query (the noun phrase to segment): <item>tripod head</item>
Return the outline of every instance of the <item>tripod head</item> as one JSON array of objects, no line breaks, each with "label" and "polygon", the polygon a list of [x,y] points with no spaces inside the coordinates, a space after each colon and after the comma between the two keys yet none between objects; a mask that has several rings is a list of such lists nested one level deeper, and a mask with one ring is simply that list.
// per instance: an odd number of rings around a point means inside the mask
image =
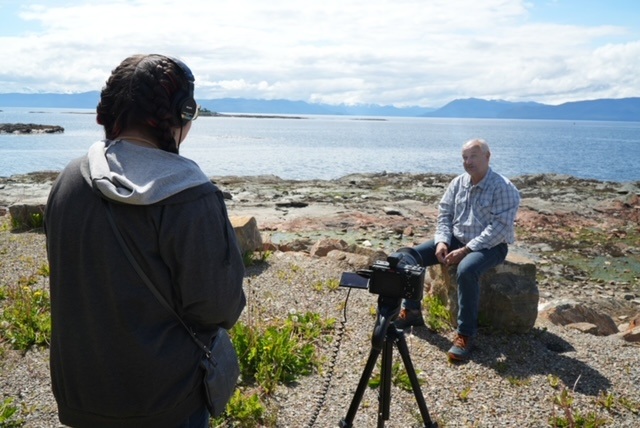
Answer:
[{"label": "tripod head", "polygon": [[396,319],[400,312],[402,299],[401,298],[384,296],[380,295],[378,298],[378,302],[377,317],[372,336],[372,348],[374,349],[381,350],[390,324]]}]

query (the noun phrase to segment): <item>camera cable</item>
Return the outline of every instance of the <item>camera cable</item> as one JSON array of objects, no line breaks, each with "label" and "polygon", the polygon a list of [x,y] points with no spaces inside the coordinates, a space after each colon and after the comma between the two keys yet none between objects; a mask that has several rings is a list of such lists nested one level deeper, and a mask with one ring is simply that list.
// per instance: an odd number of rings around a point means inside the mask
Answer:
[{"label": "camera cable", "polygon": [[310,420],[306,427],[311,428],[313,427],[319,415],[326,400],[335,367],[341,344],[345,332],[347,319],[347,305],[351,289],[349,287],[343,308],[343,319],[337,327],[336,332],[336,340],[333,346],[328,365],[327,372],[323,385],[320,391],[316,406],[313,412]]}]

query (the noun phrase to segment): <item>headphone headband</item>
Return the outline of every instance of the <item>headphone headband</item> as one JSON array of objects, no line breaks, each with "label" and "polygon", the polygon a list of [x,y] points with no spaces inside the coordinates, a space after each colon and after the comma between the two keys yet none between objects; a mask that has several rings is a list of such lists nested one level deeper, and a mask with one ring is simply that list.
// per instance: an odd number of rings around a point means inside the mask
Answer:
[{"label": "headphone headband", "polygon": [[188,94],[184,94],[184,91],[180,91],[179,90],[173,103],[178,119],[181,123],[184,126],[196,117],[198,112],[198,107],[194,97],[194,85],[195,79],[191,70],[184,62],[174,57],[164,55],[154,54],[152,55],[163,57],[174,63],[183,73],[189,85],[189,89]]},{"label": "headphone headband", "polygon": [[181,69],[189,82],[194,83],[195,79],[192,72],[188,66],[185,63],[178,59],[174,57],[168,56],[164,56],[171,61]]}]

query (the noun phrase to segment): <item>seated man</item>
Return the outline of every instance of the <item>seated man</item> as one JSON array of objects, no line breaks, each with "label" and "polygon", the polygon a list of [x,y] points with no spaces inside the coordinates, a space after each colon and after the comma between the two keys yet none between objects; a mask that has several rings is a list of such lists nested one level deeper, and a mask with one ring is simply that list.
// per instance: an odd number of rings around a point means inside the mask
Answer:
[{"label": "seated man", "polygon": [[[489,168],[490,151],[486,141],[479,139],[474,139],[465,143],[462,148],[463,165],[466,172],[452,180],[440,202],[435,238],[414,248],[420,253],[424,266],[441,263],[447,266],[457,265],[458,308],[457,335],[447,355],[453,360],[468,360],[476,335],[480,292],[479,287],[480,276],[489,269],[503,262],[508,252],[508,245],[515,241],[514,224],[520,200],[518,189],[506,178]],[[424,325],[419,301],[405,300],[401,311],[395,323],[396,327],[403,329],[409,326]]]}]

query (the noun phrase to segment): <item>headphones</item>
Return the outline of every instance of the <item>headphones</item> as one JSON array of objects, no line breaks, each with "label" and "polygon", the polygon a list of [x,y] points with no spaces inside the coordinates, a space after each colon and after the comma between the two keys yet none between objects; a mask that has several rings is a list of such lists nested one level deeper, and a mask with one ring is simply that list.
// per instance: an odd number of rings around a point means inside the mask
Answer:
[{"label": "headphones", "polygon": [[188,82],[189,86],[188,93],[180,89],[175,95],[171,109],[176,112],[177,119],[183,127],[197,116],[198,108],[197,104],[194,98],[194,76],[188,66],[178,59],[170,56],[158,55],[168,59],[176,65],[183,73]]}]

